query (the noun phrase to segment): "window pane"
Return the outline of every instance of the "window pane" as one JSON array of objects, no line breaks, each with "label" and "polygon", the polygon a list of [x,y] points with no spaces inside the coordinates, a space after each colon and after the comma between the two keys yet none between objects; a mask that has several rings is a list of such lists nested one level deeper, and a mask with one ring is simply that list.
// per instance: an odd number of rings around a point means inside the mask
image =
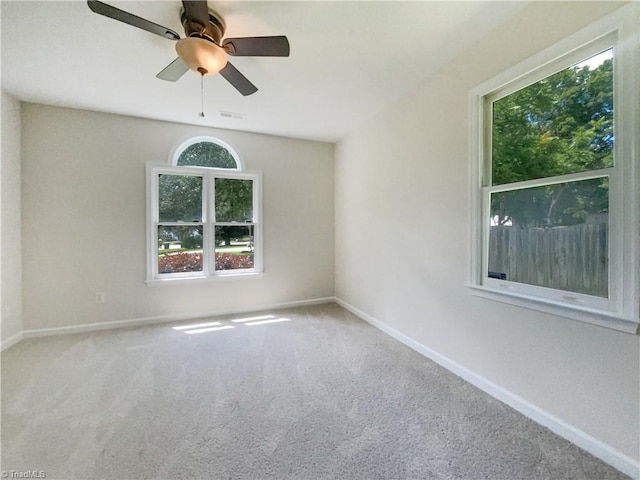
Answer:
[{"label": "window pane", "polygon": [[491,222],[489,244],[489,277],[505,279],[516,282],[603,297],[608,297],[608,178],[592,179],[491,194]]},{"label": "window pane", "polygon": [[248,269],[254,267],[254,248],[253,225],[241,226],[215,226],[215,270],[223,270]]},{"label": "window pane", "polygon": [[251,180],[220,178],[215,178],[215,217],[217,222],[253,222],[253,181]]},{"label": "window pane", "polygon": [[202,253],[203,237],[203,226],[158,226],[158,272],[161,274],[183,272],[199,272],[203,270],[203,257]]},{"label": "window pane", "polygon": [[613,165],[614,130],[613,125],[613,50],[611,49],[493,102],[492,153],[492,184],[496,185],[606,168]]},{"label": "window pane", "polygon": [[158,180],[159,204],[159,222],[175,222],[179,221],[192,222],[198,222],[202,221],[202,185],[203,181],[202,177],[196,176],[168,175],[160,174]]},{"label": "window pane", "polygon": [[179,157],[177,163],[178,166],[197,166],[221,168],[237,169],[237,164],[232,154],[225,148],[215,143],[206,141],[193,144],[186,148]]}]

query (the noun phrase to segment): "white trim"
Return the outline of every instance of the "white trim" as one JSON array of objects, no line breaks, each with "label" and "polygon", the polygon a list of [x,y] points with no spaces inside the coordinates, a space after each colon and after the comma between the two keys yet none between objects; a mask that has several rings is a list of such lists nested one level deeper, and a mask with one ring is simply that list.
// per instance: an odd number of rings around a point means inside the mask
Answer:
[{"label": "white trim", "polygon": [[49,336],[83,333],[121,328],[142,326],[189,320],[195,320],[206,318],[236,314],[252,313],[267,310],[278,310],[288,308],[316,305],[334,302],[334,297],[321,297],[319,298],[286,302],[250,307],[233,308],[185,315],[165,315],[106,322],[27,330],[15,335],[2,343],[2,349],[8,348],[26,338],[35,338]]},{"label": "white trim", "polygon": [[336,297],[335,302],[355,315],[412,349],[431,360],[480,389],[491,396],[513,408],[517,411],[605,462],[620,471],[636,480],[640,480],[640,462],[628,456],[609,445],[588,434],[546,411],[508,390],[496,384],[443,355],[420,343],[403,333],[378,320],[352,305],[341,299]]},{"label": "white trim", "polygon": [[622,284],[635,286],[635,294],[622,299],[623,309],[629,312],[635,319],[640,319],[640,180],[640,138],[637,134],[640,128],[640,76],[638,72],[640,68],[640,7],[637,1],[619,11],[628,17],[621,29],[621,34],[626,40],[625,48],[620,53],[624,58],[623,66],[626,70],[621,72],[620,79],[621,83],[620,88],[634,94],[624,100],[629,103],[628,107],[620,112],[618,119],[622,118],[633,134],[623,138],[621,149],[628,160],[622,166],[622,179],[624,191],[627,196],[622,205],[621,216],[627,221],[631,221],[634,227],[625,229],[623,238],[619,240],[634,247],[621,251],[621,257],[617,260],[623,265],[629,265],[623,271]]},{"label": "white trim", "polygon": [[[480,297],[528,309],[560,316],[632,334],[640,333],[640,322],[633,318],[625,318],[614,313],[576,304],[565,303],[541,297],[535,297],[513,290],[509,290],[511,282],[496,281],[491,284],[507,287],[505,291],[488,286],[469,284],[465,285],[470,289],[471,295]],[[565,298],[575,298],[577,302],[581,299],[579,294],[568,294]]]},{"label": "white trim", "polygon": [[206,276],[206,275],[182,277],[171,276],[173,277],[145,280],[146,285],[153,287],[173,285],[177,284],[182,285],[192,283],[201,283],[215,281],[234,279],[238,280],[243,279],[262,278],[265,274],[261,272],[251,272],[244,270],[232,270],[227,273]]},{"label": "white trim", "polygon": [[18,343],[25,338],[23,333],[22,331],[16,334],[15,334],[7,339],[3,340],[0,344],[0,352],[5,350]]}]

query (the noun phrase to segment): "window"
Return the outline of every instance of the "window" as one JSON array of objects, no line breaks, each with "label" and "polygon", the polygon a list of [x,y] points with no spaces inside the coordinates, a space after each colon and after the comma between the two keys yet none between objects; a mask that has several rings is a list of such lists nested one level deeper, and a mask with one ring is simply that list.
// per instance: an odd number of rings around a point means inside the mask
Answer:
[{"label": "window", "polygon": [[229,145],[222,141],[212,137],[201,136],[190,138],[181,144],[170,153],[170,161],[172,165],[181,166],[196,166],[236,170],[243,170],[239,157]]},{"label": "window", "polygon": [[186,142],[186,147],[175,149],[172,161],[179,166],[147,165],[148,197],[148,281],[159,281],[192,278],[207,278],[261,272],[261,242],[260,203],[261,177],[259,173],[234,171],[241,165],[236,154],[219,142],[204,141],[199,137],[196,141]]},{"label": "window", "polygon": [[636,333],[640,322],[638,311],[638,194],[636,182],[638,174],[638,141],[636,130],[638,113],[637,72],[633,63],[638,50],[638,28],[632,20],[637,14],[619,11],[471,91],[471,174],[472,210],[471,285],[473,294]]}]

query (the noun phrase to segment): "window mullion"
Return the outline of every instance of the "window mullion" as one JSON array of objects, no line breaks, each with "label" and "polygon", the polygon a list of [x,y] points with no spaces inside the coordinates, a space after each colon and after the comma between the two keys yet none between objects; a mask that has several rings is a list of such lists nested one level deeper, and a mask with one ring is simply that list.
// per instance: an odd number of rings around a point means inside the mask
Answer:
[{"label": "window mullion", "polygon": [[215,275],[215,236],[214,232],[215,210],[215,177],[210,173],[206,175],[206,189],[204,193],[204,196],[207,202],[207,207],[205,211],[206,219],[206,239],[203,246],[207,253],[206,258],[206,262],[208,275]]},{"label": "window mullion", "polygon": [[147,240],[148,244],[147,249],[147,277],[154,279],[158,277],[158,230],[157,226],[159,218],[159,174],[148,164],[146,168],[147,180],[147,226],[148,224]]}]

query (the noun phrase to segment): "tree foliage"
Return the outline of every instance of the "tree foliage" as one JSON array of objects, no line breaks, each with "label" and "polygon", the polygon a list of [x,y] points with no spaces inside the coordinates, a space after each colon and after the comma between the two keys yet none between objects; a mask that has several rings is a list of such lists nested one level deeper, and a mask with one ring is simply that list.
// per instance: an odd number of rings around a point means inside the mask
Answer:
[{"label": "tree foliage", "polygon": [[[573,67],[561,71],[498,100],[493,103],[492,160],[492,185],[498,185],[605,168],[613,165],[613,60],[608,59],[594,69]],[[537,226],[568,225],[581,222],[588,215],[608,212],[608,185],[606,179],[595,181],[570,182],[531,189],[527,198],[515,191],[492,195],[491,215],[499,224],[512,223]]]},{"label": "tree foliage", "polygon": [[[215,212],[216,222],[240,222],[244,223],[253,221],[253,181],[251,180],[224,178],[216,178],[215,183]],[[216,240],[221,240],[223,244],[230,245],[233,238],[247,235],[249,231],[249,227],[223,226],[217,226],[215,230]]]},{"label": "tree foliage", "polygon": [[[203,179],[199,176],[169,175],[159,175],[159,222],[202,222],[202,207]],[[253,180],[225,178],[215,178],[215,216],[217,222],[227,222],[248,223],[253,221]],[[181,240],[182,244],[185,248],[202,248],[202,233],[192,227],[163,227],[159,233],[159,239],[163,241]],[[240,226],[221,226],[216,228],[216,236],[220,238],[224,244],[230,245],[232,238],[246,235],[248,227]]]},{"label": "tree foliage", "polygon": [[176,222],[180,221],[191,222],[197,222],[202,221],[202,199],[203,179],[199,176],[169,175],[164,174],[159,176],[159,218],[160,222]]},{"label": "tree foliage", "polygon": [[187,147],[178,158],[177,165],[182,166],[197,166],[236,169],[237,165],[236,161],[232,154],[225,148],[215,143],[206,141],[193,144]]},{"label": "tree foliage", "polygon": [[215,183],[215,214],[217,222],[249,222],[253,220],[253,180],[225,178],[216,178]]}]

